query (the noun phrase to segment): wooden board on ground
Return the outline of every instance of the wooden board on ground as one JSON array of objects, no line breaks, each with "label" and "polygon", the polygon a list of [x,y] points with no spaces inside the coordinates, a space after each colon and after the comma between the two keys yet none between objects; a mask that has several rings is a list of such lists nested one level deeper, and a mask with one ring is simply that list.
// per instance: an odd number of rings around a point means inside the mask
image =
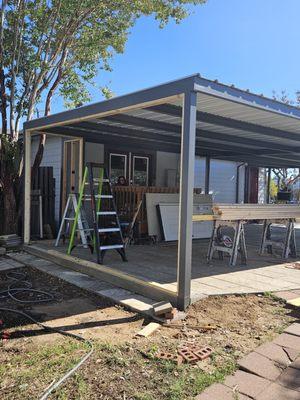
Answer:
[{"label": "wooden board on ground", "polygon": [[136,336],[147,337],[154,333],[161,325],[158,323],[152,322],[147,325],[141,330],[136,334]]}]

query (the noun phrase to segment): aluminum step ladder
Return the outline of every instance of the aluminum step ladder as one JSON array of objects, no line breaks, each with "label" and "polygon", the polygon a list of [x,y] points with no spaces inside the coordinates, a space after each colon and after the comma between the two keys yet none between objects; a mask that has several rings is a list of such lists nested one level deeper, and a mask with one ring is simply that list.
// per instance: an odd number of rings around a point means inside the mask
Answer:
[{"label": "aluminum step ladder", "polygon": [[105,168],[103,164],[93,163],[87,163],[87,167],[88,173],[90,194],[83,197],[85,201],[91,200],[91,204],[94,233],[94,247],[96,250],[98,264],[102,264],[105,253],[109,250],[116,250],[120,255],[123,261],[127,261],[125,250],[125,245],[113,195],[112,186]]},{"label": "aluminum step ladder", "polygon": [[[85,248],[90,248],[91,252],[93,252],[92,241],[92,235],[93,229],[89,227],[89,226],[84,208],[78,209],[78,195],[74,193],[70,193],[67,200],[59,230],[55,243],[55,247],[58,247],[61,239],[63,240],[63,243],[65,243],[66,238],[70,232],[72,224],[74,225],[75,231],[79,233],[81,241],[81,245]],[[76,213],[78,210],[77,219],[76,217]]]}]

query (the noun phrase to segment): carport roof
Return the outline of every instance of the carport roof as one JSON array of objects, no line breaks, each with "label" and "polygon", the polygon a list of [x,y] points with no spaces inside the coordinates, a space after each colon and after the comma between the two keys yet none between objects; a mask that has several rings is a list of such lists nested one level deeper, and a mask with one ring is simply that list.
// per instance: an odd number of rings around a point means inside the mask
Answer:
[{"label": "carport roof", "polygon": [[182,99],[184,94],[193,91],[197,91],[197,111],[196,154],[216,158],[246,162],[250,165],[268,167],[300,167],[300,109],[284,103],[213,81],[203,78],[197,74],[154,87],[86,106],[30,121],[23,125],[26,130],[49,133],[59,135],[82,137],[89,141],[107,144],[141,148],[174,152],[180,152],[181,133]]}]

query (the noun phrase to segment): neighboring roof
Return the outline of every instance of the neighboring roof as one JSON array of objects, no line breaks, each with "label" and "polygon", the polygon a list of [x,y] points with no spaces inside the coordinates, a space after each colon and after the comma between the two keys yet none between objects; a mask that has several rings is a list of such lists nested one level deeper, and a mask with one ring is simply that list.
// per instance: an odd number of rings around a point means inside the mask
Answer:
[{"label": "neighboring roof", "polygon": [[128,143],[132,146],[168,151],[180,151],[182,103],[182,94],[192,91],[198,92],[197,103],[197,132],[196,153],[222,159],[243,161],[253,165],[271,167],[280,166],[295,167],[300,165],[300,109],[296,107],[246,91],[203,78],[198,74],[129,94],[28,122],[24,124],[25,129],[37,130],[49,133],[84,137],[90,141],[114,144]]}]

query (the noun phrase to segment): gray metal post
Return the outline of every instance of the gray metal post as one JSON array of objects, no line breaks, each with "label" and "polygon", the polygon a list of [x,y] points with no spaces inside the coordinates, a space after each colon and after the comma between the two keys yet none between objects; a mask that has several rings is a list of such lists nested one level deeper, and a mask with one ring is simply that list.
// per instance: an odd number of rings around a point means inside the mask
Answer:
[{"label": "gray metal post", "polygon": [[180,181],[180,196],[179,219],[178,250],[178,266],[177,270],[178,304],[179,309],[184,310],[190,303],[191,273],[192,251],[192,225],[193,203],[194,175],[195,153],[196,123],[197,92],[190,92],[185,94],[183,106],[182,125],[181,148]]},{"label": "gray metal post", "polygon": [[270,202],[270,193],[271,177],[271,168],[268,168],[267,177],[267,190],[266,201],[268,205]]},{"label": "gray metal post", "polygon": [[209,190],[210,176],[210,157],[206,157],[205,168],[205,194],[209,194]]}]

